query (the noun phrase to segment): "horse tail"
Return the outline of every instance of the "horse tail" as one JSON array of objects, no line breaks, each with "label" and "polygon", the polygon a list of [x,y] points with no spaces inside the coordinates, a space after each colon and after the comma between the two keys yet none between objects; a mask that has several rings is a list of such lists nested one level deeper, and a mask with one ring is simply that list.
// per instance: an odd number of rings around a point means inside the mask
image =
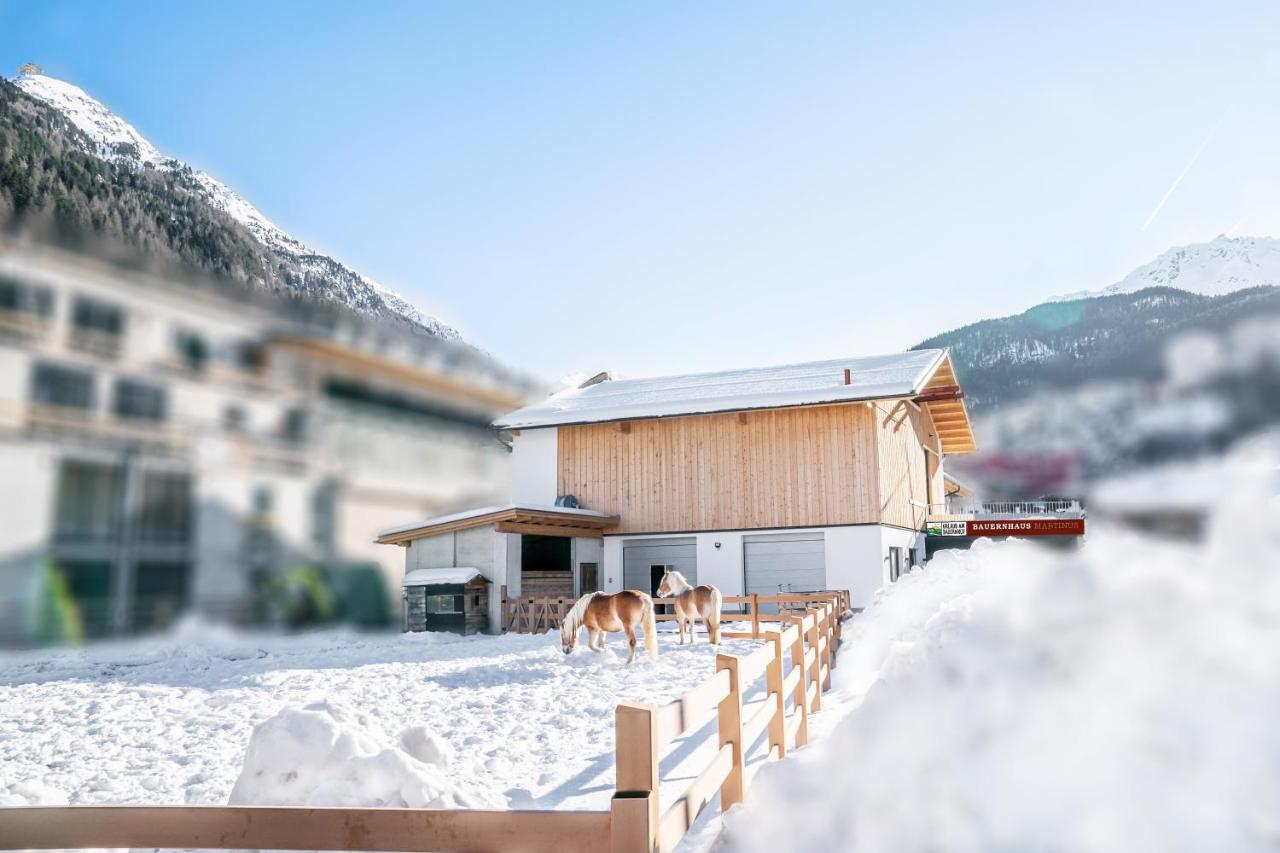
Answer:
[{"label": "horse tail", "polygon": [[710,614],[704,617],[708,624],[711,644],[719,645],[721,640],[720,631],[720,620],[722,608],[723,597],[718,587],[711,585]]},{"label": "horse tail", "polygon": [[641,606],[641,615],[645,639],[645,645],[648,656],[652,661],[658,657],[656,620],[652,598],[648,595],[642,595]]}]

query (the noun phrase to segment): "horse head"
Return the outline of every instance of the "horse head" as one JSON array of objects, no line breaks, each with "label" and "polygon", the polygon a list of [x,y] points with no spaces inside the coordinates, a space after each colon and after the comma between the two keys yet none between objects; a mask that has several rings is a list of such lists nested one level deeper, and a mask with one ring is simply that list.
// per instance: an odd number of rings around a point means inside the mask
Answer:
[{"label": "horse head", "polygon": [[663,598],[678,594],[689,585],[680,573],[672,569],[668,569],[664,572],[657,591],[657,596]]},{"label": "horse head", "polygon": [[561,627],[562,651],[567,655],[571,653],[576,646],[579,632],[575,624],[571,629],[569,620],[566,620]]}]

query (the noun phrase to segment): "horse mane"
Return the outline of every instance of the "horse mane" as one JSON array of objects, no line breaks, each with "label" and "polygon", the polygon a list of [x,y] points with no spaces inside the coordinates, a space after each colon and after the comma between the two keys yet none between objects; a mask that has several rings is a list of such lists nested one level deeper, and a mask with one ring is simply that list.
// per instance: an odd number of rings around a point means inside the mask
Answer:
[{"label": "horse mane", "polygon": [[674,569],[667,569],[666,573],[675,581],[672,585],[672,594],[677,595],[684,590],[693,588],[693,585],[684,577],[682,573]]},{"label": "horse mane", "polygon": [[578,599],[566,614],[562,623],[564,630],[576,633],[583,623],[587,609],[594,598],[605,593],[595,591],[584,595]]}]

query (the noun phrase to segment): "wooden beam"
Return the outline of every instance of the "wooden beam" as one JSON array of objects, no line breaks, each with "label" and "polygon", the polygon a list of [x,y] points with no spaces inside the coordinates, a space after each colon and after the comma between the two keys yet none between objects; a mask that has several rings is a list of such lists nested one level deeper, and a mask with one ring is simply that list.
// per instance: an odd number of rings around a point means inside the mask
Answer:
[{"label": "wooden beam", "polygon": [[495,530],[500,533],[512,533],[561,537],[603,538],[603,532],[599,529],[519,522],[513,521],[503,521],[495,524]]},{"label": "wooden beam", "polygon": [[919,403],[927,403],[944,401],[959,400],[964,399],[964,392],[959,386],[953,384],[927,388],[914,398]]},{"label": "wooden beam", "polygon": [[571,811],[517,811],[239,806],[80,806],[0,808],[0,849],[90,849],[94,848],[388,851],[468,851],[491,850],[550,851],[597,851],[609,849],[610,817],[607,812]]}]

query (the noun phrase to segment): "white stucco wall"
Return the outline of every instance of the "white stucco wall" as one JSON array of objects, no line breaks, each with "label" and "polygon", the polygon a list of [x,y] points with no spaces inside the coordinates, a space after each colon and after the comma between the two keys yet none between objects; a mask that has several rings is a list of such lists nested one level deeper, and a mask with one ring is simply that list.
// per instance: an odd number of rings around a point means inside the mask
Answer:
[{"label": "white stucco wall", "polygon": [[[832,589],[849,589],[853,607],[859,608],[867,606],[881,587],[888,583],[888,549],[892,546],[913,548],[921,537],[917,533],[876,525],[812,528],[824,534],[824,543],[827,586]],[[750,530],[746,531],[725,531],[695,534],[698,582],[716,585],[724,595],[742,595],[745,588],[745,572],[743,545],[745,535],[798,532],[794,530]],[[630,539],[689,538],[689,534],[672,534],[668,536],[606,537],[604,541],[604,589],[614,593],[622,588],[623,546]]]},{"label": "white stucco wall", "polygon": [[868,604],[886,580],[883,537],[883,527],[876,525],[828,528],[824,531],[826,568],[828,585],[834,589],[849,589],[852,607],[861,608]]},{"label": "white stucco wall", "polygon": [[554,505],[557,495],[558,428],[553,427],[522,431],[513,437],[511,460],[512,484],[512,500],[518,503],[545,505]]}]

